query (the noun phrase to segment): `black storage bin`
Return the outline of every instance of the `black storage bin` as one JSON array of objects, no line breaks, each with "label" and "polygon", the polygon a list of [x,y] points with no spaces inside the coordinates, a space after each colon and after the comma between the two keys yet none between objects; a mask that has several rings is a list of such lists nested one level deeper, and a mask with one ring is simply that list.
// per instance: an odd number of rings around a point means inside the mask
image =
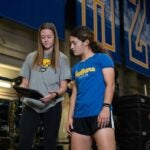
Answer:
[{"label": "black storage bin", "polygon": [[150,150],[150,97],[142,95],[140,95],[136,94],[138,95],[133,95],[123,96],[119,97],[119,98],[115,106],[116,116],[116,136],[117,144],[120,149],[121,150]]}]

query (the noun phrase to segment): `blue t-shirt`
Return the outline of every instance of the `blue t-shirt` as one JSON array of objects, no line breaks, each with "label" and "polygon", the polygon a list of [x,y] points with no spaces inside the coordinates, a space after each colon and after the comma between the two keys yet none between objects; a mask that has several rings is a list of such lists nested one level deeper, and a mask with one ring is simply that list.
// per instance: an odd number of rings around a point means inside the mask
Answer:
[{"label": "blue t-shirt", "polygon": [[110,67],[114,67],[114,64],[112,60],[107,54],[101,53],[96,53],[91,57],[84,61],[82,61],[75,65],[74,66],[72,69],[72,76],[73,80],[75,80],[77,87],[77,96],[74,113],[74,117],[78,117],[79,118],[81,117],[96,116],[98,115],[102,108],[103,100],[104,102],[105,83],[102,71],[103,68]]}]

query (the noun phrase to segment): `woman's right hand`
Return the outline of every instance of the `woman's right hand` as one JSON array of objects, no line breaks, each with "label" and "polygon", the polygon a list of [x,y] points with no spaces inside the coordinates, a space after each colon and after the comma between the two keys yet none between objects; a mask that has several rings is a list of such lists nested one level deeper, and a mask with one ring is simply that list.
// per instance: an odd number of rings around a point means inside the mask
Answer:
[{"label": "woman's right hand", "polygon": [[69,136],[71,136],[73,127],[73,118],[69,118],[67,122],[66,129]]},{"label": "woman's right hand", "polygon": [[46,104],[53,100],[54,100],[54,99],[56,95],[56,94],[52,92],[51,91],[48,95],[40,99],[42,102]]}]

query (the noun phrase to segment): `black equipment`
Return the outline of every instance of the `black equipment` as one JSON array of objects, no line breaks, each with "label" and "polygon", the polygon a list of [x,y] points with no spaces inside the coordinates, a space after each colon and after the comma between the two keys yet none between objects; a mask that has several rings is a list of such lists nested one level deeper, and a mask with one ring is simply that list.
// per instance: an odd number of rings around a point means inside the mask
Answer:
[{"label": "black equipment", "polygon": [[8,115],[9,111],[9,101],[0,101],[0,134],[1,136],[5,136],[8,135],[8,128],[9,130],[8,125],[8,117],[9,113]]},{"label": "black equipment", "polygon": [[115,106],[116,116],[116,136],[117,144],[119,148],[119,150],[150,150],[150,97],[136,94],[136,95],[123,96],[119,97],[119,98]]}]

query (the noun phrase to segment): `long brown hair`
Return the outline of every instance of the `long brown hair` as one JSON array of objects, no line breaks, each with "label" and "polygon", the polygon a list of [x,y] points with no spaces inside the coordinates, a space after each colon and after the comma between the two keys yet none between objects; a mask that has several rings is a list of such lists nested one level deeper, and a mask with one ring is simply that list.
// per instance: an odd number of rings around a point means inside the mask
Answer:
[{"label": "long brown hair", "polygon": [[51,30],[54,34],[54,48],[52,52],[51,65],[56,71],[56,69],[59,63],[59,41],[57,31],[55,25],[52,23],[43,23],[40,27],[38,31],[38,47],[37,52],[34,59],[33,63],[33,67],[41,66],[42,65],[43,55],[44,55],[43,48],[41,41],[41,30],[46,29],[47,29]]}]

